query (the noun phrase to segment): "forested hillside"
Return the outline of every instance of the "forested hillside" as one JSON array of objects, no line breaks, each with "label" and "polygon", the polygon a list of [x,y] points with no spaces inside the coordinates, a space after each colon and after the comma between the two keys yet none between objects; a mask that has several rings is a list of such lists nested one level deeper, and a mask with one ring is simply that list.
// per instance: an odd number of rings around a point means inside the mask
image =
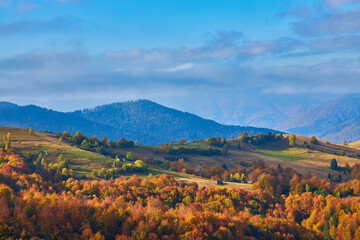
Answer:
[{"label": "forested hillside", "polygon": [[[62,131],[69,131],[74,134],[77,130],[83,132],[90,136],[96,135],[101,136],[107,136],[114,139],[119,136],[130,137],[134,135],[129,131],[125,132],[115,128],[91,121],[85,119],[74,115],[74,114],[55,111],[33,105],[21,106],[6,102],[0,102],[0,126],[8,126],[26,128],[32,127],[33,129],[53,132]],[[150,141],[154,141],[154,139],[149,138]],[[139,137],[143,137],[140,134]]]},{"label": "forested hillside", "polygon": [[74,112],[77,116],[82,117],[95,122],[121,129],[124,131],[136,131],[136,133],[141,133],[162,139],[160,143],[165,143],[171,140],[177,140],[182,138],[187,140],[204,139],[215,136],[219,136],[222,138],[237,138],[242,132],[246,131],[250,134],[263,133],[267,133],[272,130],[259,128],[222,125],[212,120],[207,120],[193,114],[183,112],[168,108],[148,100],[139,100],[121,103],[117,103],[101,106],[91,109]]},{"label": "forested hillside", "polygon": [[168,108],[147,100],[139,100],[102,106],[92,109],[67,113],[59,112],[32,105],[24,106],[20,106],[6,102],[0,102],[0,125],[27,128],[31,127],[37,130],[42,130],[54,132],[61,131],[69,131],[74,135],[76,131],[80,131],[88,136],[96,135],[100,137],[105,136],[117,141],[119,138],[123,137],[134,141],[138,139],[142,144],[160,144],[175,140],[184,139],[188,140],[203,139],[214,136],[219,136],[225,138],[235,138],[243,132],[246,131],[251,134],[262,133],[269,133],[269,129],[250,127],[230,126],[222,125],[213,121],[204,119],[195,115]]},{"label": "forested hillside", "polygon": [[[197,183],[179,183],[172,176],[166,175],[139,177],[135,175],[131,177],[120,176],[110,180],[82,180],[74,179],[66,168],[66,164],[72,165],[59,155],[59,163],[48,164],[46,160],[36,160],[37,154],[31,155],[20,150],[23,143],[14,143],[21,135],[5,134],[4,140],[7,144],[0,148],[0,237],[6,239],[84,239],[249,239],[360,239],[359,211],[360,207],[360,164],[345,169],[351,177],[347,182],[337,183],[329,179],[321,179],[300,174],[292,169],[279,167],[270,167],[262,163],[255,163],[244,168],[236,170],[254,178],[254,183],[251,187],[252,191],[245,191],[238,188],[229,188],[225,185],[219,188],[200,188]],[[46,136],[29,130],[29,134],[35,139]],[[39,144],[35,148],[44,152]]]}]

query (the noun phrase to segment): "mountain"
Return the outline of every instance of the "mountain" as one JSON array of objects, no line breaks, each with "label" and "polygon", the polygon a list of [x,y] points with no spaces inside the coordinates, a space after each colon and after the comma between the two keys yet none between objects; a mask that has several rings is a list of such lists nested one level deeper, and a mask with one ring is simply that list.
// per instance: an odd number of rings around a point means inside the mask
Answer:
[{"label": "mountain", "polygon": [[76,116],[84,118],[91,121],[122,129],[124,131],[132,131],[161,139],[160,143],[168,142],[171,140],[176,140],[183,138],[188,140],[205,139],[209,137],[218,136],[225,138],[237,138],[242,132],[246,131],[251,134],[262,133],[267,133],[272,130],[264,128],[244,127],[220,124],[214,121],[205,119],[193,114],[188,113],[169,108],[148,100],[138,100],[99,106],[92,109],[88,109],[74,112]]},{"label": "mountain", "polygon": [[[29,128],[31,127],[37,130],[41,130],[53,132],[62,131],[70,131],[73,135],[77,130],[89,136],[97,135],[101,136],[105,135],[115,137],[124,134],[121,130],[84,119],[85,118],[78,117],[71,113],[67,113],[59,112],[40,107],[34,105],[20,106],[6,102],[0,102],[0,126],[8,126],[24,128]],[[126,135],[123,137],[130,137],[130,135]]]},{"label": "mountain", "polygon": [[73,134],[77,131],[81,131],[84,135],[91,136],[96,135],[100,137],[105,136],[113,140],[117,140],[121,137],[133,140],[137,139],[144,144],[159,144],[182,138],[189,140],[202,139],[215,136],[219,136],[223,138],[234,138],[246,131],[251,134],[262,133],[266,133],[273,130],[263,128],[232,126],[223,125],[211,120],[207,120],[193,114],[183,112],[169,108],[147,100],[133,101],[104,105],[91,109],[65,113],[51,110],[33,105],[21,106],[6,102],[0,102],[0,125],[27,128],[32,127],[37,130],[42,130],[54,132],[68,130]]},{"label": "mountain", "polygon": [[264,93],[259,96],[256,92],[249,90],[248,93],[234,94],[236,93],[221,92],[207,96],[192,97],[179,100],[168,100],[166,101],[158,99],[167,106],[184,111],[193,113],[208,119],[211,119],[223,124],[229,125],[252,126],[267,128],[276,129],[276,126],[291,118],[296,116],[320,104],[339,97],[338,95],[330,94],[318,94],[310,96],[306,94],[268,94]]},{"label": "mountain", "polygon": [[348,142],[355,141],[360,139],[360,94],[351,94],[336,99],[320,105],[284,122],[284,123],[277,126],[278,129],[288,132],[292,132],[297,134],[310,136],[314,135],[322,139],[334,142],[341,143],[345,140]]}]

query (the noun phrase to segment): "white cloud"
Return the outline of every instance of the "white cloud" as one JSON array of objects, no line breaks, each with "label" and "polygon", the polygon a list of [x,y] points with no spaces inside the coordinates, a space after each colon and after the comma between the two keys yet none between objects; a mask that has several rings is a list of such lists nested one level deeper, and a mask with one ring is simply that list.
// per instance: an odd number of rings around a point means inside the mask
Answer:
[{"label": "white cloud", "polygon": [[356,33],[360,31],[360,8],[353,9],[344,11],[338,11],[325,14],[318,16],[313,17],[303,21],[294,23],[295,30],[302,35],[311,37],[316,36],[324,36],[337,35],[345,33]]},{"label": "white cloud", "polygon": [[163,71],[166,72],[174,72],[190,69],[194,67],[194,64],[192,63],[187,63],[173,67],[170,67]]}]

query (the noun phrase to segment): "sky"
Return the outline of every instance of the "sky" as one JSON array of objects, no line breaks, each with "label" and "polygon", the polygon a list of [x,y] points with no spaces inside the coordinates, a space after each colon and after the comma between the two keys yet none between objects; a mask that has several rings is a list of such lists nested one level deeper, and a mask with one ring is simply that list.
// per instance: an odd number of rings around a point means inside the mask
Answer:
[{"label": "sky", "polygon": [[[298,106],[299,111],[315,101],[321,102],[339,95],[360,92],[360,0],[222,0],[160,0],[156,1],[138,0],[0,0],[0,99],[20,104],[34,104],[62,111],[69,111],[113,102],[140,99],[150,99],[165,105],[202,114],[210,118],[217,118],[216,111],[209,109],[210,103],[213,109],[226,105],[228,110],[236,107],[237,102],[243,102],[250,98],[257,106],[272,103],[277,106]],[[209,103],[205,110],[204,101]],[[227,122],[220,117],[216,120]]]}]

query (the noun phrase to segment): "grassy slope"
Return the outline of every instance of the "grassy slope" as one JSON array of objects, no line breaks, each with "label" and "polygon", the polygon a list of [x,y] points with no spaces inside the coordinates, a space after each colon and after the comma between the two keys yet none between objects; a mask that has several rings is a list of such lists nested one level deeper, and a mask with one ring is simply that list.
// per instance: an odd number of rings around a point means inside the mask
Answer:
[{"label": "grassy slope", "polygon": [[[58,163],[58,158],[60,154],[63,154],[64,158],[69,159],[75,170],[75,175],[81,175],[83,174],[88,177],[91,176],[93,171],[100,168],[101,169],[105,163],[112,161],[112,160],[100,154],[95,153],[82,150],[78,148],[70,146],[66,144],[59,144],[56,139],[52,134],[40,132],[36,132],[33,134],[29,134],[28,130],[24,129],[8,127],[0,127],[0,137],[10,132],[11,136],[11,143],[12,147],[22,152],[28,152],[32,155],[37,155],[41,151],[46,151],[47,155],[46,160],[48,164],[53,163]],[[20,141],[20,144],[17,142]]]},{"label": "grassy slope", "polygon": [[[344,148],[348,152],[359,151],[342,145],[334,144],[330,144],[323,142],[316,146],[319,150],[312,149],[306,150],[303,147],[304,141],[309,141],[308,137],[298,136],[297,141],[297,147],[293,148],[289,148],[288,143],[284,142],[275,142],[260,146],[255,149],[251,149],[246,145],[242,145],[240,151],[238,148],[238,141],[229,139],[227,141],[229,145],[229,154],[224,156],[220,155],[216,156],[203,156],[190,154],[184,155],[191,168],[198,169],[211,168],[212,166],[225,164],[229,169],[233,168],[244,167],[239,164],[239,161],[244,161],[249,163],[261,160],[273,167],[277,167],[279,163],[284,167],[289,167],[294,169],[303,174],[310,174],[319,178],[326,178],[330,173],[338,176],[338,172],[330,170],[330,163],[333,158],[337,159],[340,166],[343,166],[346,161],[351,165],[360,162],[358,159],[342,156],[332,154]],[[138,146],[131,149],[124,149],[116,150],[118,154],[126,155],[126,151],[133,151],[136,156],[143,156],[157,160],[163,160],[165,155],[163,154],[154,154],[153,149],[160,146]],[[206,143],[200,143],[199,146],[206,146]]]},{"label": "grassy slope", "polygon": [[[24,129],[9,127],[4,127],[0,126],[0,138],[9,132],[11,135],[11,143],[12,147],[21,152],[28,152],[32,155],[36,155],[41,151],[46,151],[48,155],[46,157],[47,163],[57,163],[59,155],[62,154],[66,158],[70,160],[72,168],[74,171],[75,176],[85,175],[87,177],[92,177],[93,171],[101,169],[104,165],[106,163],[114,161],[114,160],[99,154],[82,150],[76,147],[73,147],[66,144],[59,144],[56,137],[52,134],[41,132],[36,132],[33,134],[29,134],[28,130]],[[250,190],[250,185],[237,183],[227,183],[223,186],[216,185],[216,181],[202,178],[191,175],[154,168],[149,168],[149,171],[145,173],[136,173],[142,178],[148,177],[150,173],[153,175],[167,174],[173,176],[181,182],[196,182],[201,187],[220,187],[241,188],[246,190]],[[144,151],[144,147],[138,147],[130,149],[135,152]],[[127,176],[133,176],[130,174],[126,175]]]},{"label": "grassy slope", "polygon": [[360,149],[360,140],[355,142],[349,143],[349,145],[350,147]]},{"label": "grassy slope", "polygon": [[[184,144],[176,144],[172,145],[173,150],[174,149],[177,149],[181,147],[188,148],[209,149],[208,148],[211,146],[204,141],[200,141],[198,142],[188,142]],[[162,147],[158,145],[144,145],[143,147],[149,148],[152,149],[159,149]]]},{"label": "grassy slope", "polygon": [[255,152],[265,156],[275,158],[280,160],[294,162],[307,159],[309,156],[309,155],[306,150],[299,148],[290,148],[282,150],[266,149],[258,149],[253,151]]},{"label": "grassy slope", "polygon": [[[297,147],[290,149],[286,143],[277,142],[264,145],[256,149],[249,149],[244,146],[239,151],[237,140],[228,140],[229,148],[229,154],[215,156],[185,155],[190,167],[197,169],[211,168],[212,166],[226,164],[229,169],[240,167],[239,161],[252,162],[260,160],[264,161],[268,164],[275,167],[280,164],[284,167],[290,167],[303,174],[310,174],[322,178],[326,178],[329,173],[340,174],[329,169],[330,163],[332,158],[336,158],[341,167],[346,161],[351,165],[360,162],[360,160],[344,156],[333,155],[331,152],[336,152],[340,149],[346,149],[346,151],[358,151],[356,149],[336,144],[322,143],[316,146],[319,150],[310,149],[308,152],[300,146],[304,141],[308,141],[307,137],[298,136],[297,141]],[[11,135],[12,147],[35,155],[44,149],[49,154],[46,159],[48,163],[57,163],[58,156],[62,154],[71,161],[72,167],[78,176],[83,174],[88,177],[92,176],[93,171],[101,169],[107,163],[113,161],[113,159],[91,152],[84,151],[78,148],[70,146],[66,144],[59,144],[53,134],[38,132],[32,135],[24,129],[5,127],[0,127],[0,137],[10,131]],[[165,155],[163,154],[154,154],[153,149],[159,146],[136,146],[132,148],[118,149],[113,151],[120,155],[125,156],[128,151],[132,151],[136,157],[142,156],[162,161]],[[205,184],[212,185],[215,181],[205,180],[193,176],[157,169],[150,169],[148,173],[144,173],[141,177],[145,177],[150,173],[156,175],[164,173],[172,175],[179,179],[192,179],[199,183],[205,181]],[[183,145],[177,145],[175,146],[207,148],[208,146],[205,142],[198,143],[187,143]],[[18,139],[22,142],[20,144],[16,143]],[[320,151],[324,149],[325,152]]]}]

